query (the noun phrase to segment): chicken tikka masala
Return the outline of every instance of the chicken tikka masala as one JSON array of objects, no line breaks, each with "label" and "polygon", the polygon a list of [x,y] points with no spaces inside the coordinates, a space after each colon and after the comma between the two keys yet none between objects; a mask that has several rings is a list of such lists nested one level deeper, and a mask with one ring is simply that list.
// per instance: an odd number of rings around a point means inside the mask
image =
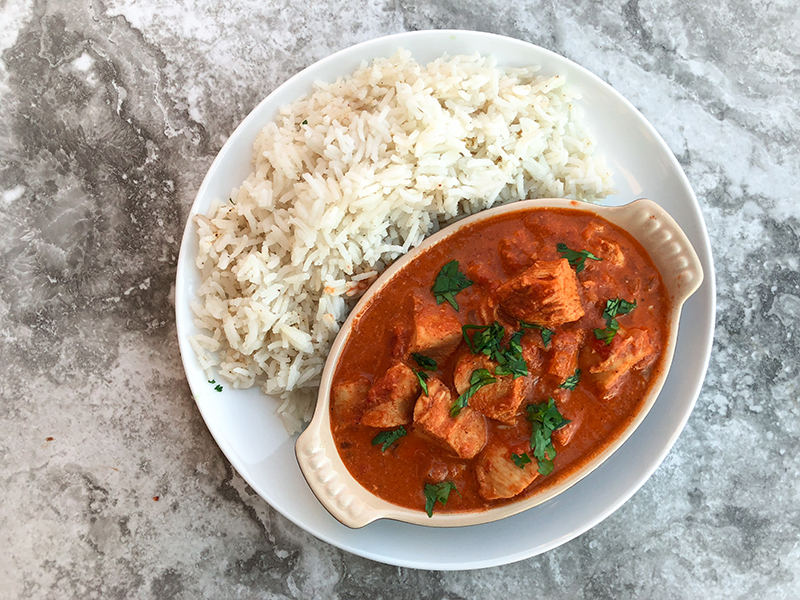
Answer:
[{"label": "chicken tikka masala", "polygon": [[659,274],[642,246],[622,229],[590,213],[574,210],[536,208],[504,214],[468,226],[428,249],[400,270],[372,299],[355,320],[334,374],[331,397],[331,427],[340,457],[354,478],[374,494],[399,506],[428,511],[478,511],[521,499],[579,468],[616,438],[637,414],[659,369],[668,331],[669,300]]}]

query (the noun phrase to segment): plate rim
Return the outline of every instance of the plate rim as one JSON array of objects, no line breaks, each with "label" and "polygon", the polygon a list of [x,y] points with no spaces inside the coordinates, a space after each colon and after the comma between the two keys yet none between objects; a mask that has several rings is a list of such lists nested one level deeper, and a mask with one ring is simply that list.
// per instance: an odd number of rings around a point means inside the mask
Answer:
[{"label": "plate rim", "polygon": [[[702,387],[710,360],[715,328],[716,298],[715,271],[709,236],[697,198],[683,170],[667,144],[653,126],[633,104],[602,79],[581,65],[553,51],[520,39],[488,32],[454,29],[433,29],[398,33],[378,37],[341,49],[314,62],[285,80],[256,105],[232,132],[209,167],[189,210],[181,242],[176,273],[175,311],[178,340],[183,367],[193,396],[208,430],[232,467],[271,507],[291,522],[322,541],[362,557],[392,565],[429,570],[458,570],[484,568],[508,564],[544,553],[581,535],[610,516],[632,497],[649,479],[670,451],[691,415]],[[602,88],[635,116],[657,146],[658,152],[671,163],[686,194],[691,201],[687,207],[694,224],[699,226],[695,234],[700,236],[700,245],[695,247],[705,270],[705,279],[697,294],[707,288],[705,312],[700,319],[708,328],[698,348],[702,357],[696,379],[690,387],[691,399],[664,446],[660,448],[655,459],[640,474],[636,481],[599,512],[566,535],[535,547],[500,556],[464,561],[455,561],[432,565],[418,560],[398,559],[385,554],[378,554],[343,542],[324,532],[312,530],[293,514],[276,505],[261,491],[263,486],[250,479],[246,468],[242,469],[232,457],[236,454],[231,446],[212,425],[206,411],[197,399],[200,389],[190,375],[190,369],[197,368],[195,355],[188,342],[181,312],[192,312],[184,293],[187,270],[187,255],[194,231],[193,218],[220,164],[231,150],[235,139],[248,129],[271,99],[312,70],[319,70],[349,54],[360,55],[372,46],[414,39],[449,35],[502,40],[526,46],[527,50],[547,58],[539,63],[566,61],[570,67]],[[372,53],[356,62],[371,59]],[[485,527],[490,524],[469,527]]]}]

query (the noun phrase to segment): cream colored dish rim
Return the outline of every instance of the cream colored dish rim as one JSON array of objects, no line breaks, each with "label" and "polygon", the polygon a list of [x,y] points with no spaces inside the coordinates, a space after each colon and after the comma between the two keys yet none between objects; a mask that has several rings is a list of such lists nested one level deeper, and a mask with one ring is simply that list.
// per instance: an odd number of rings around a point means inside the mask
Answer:
[{"label": "cream colored dish rim", "polygon": [[[320,390],[313,419],[296,443],[295,451],[300,468],[312,491],[330,514],[344,525],[353,528],[360,528],[378,519],[391,519],[419,525],[437,527],[458,527],[492,522],[514,515],[552,499],[585,477],[611,456],[628,438],[644,419],[656,400],[667,377],[675,349],[681,310],[684,303],[701,285],[703,278],[702,265],[688,238],[670,215],[656,203],[647,199],[640,199],[622,206],[600,206],[564,199],[541,199],[520,201],[487,210],[465,218],[441,230],[392,264],[367,291],[348,317],[333,344],[322,375]],[[375,496],[352,477],[338,454],[330,427],[330,391],[336,364],[351,330],[353,320],[364,308],[372,297],[406,264],[428,248],[457,233],[461,228],[497,215],[526,210],[533,207],[574,209],[595,214],[619,226],[638,240],[652,258],[661,275],[672,302],[669,324],[670,329],[662,368],[641,410],[621,435],[582,467],[558,483],[518,502],[479,512],[435,513],[430,517],[422,510],[403,508]]]}]

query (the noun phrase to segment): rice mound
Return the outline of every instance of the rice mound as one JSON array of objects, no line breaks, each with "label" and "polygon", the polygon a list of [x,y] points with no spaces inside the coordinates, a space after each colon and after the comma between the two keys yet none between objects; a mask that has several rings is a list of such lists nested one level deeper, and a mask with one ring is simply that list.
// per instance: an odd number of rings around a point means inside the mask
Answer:
[{"label": "rice mound", "polygon": [[423,67],[400,49],[395,56],[364,63],[351,76],[315,85],[312,94],[281,108],[276,121],[264,126],[253,147],[254,172],[222,202],[215,202],[208,215],[195,216],[200,240],[197,262],[203,282],[192,305],[201,332],[191,340],[203,369],[239,389],[259,384],[265,393],[283,400],[278,410],[289,432],[299,431],[312,415],[322,369],[331,344],[356,299],[386,266],[449,221],[495,205],[523,198],[564,197],[593,201],[613,193],[611,175],[602,157],[593,155],[595,141],[581,125],[576,92],[565,85],[564,76],[537,77],[538,68],[497,68],[493,57],[471,56],[442,57]]}]

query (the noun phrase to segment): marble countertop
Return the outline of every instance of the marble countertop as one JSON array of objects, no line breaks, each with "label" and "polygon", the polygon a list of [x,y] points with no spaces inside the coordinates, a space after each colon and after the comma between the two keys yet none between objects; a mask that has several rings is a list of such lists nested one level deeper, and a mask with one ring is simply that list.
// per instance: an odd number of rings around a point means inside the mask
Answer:
[{"label": "marble countertop", "polygon": [[[800,337],[800,19],[796,2],[633,0],[622,2],[395,1],[243,2],[232,5],[202,0],[183,6],[149,0],[8,0],[0,4],[0,502],[0,598],[592,598],[800,598],[800,416],[798,412]],[[190,394],[179,358],[173,311],[174,274],[184,220],[203,176],[231,130],[253,107],[287,77],[336,50],[388,33],[431,28],[481,29],[530,41],[573,59],[613,85],[651,120],[679,160],[698,197],[712,242],[718,290],[716,336],[707,378],[690,421],[665,461],[639,492],[604,522],[552,552],[513,564],[475,571],[439,573],[386,566],[340,551],[291,524],[262,501],[231,467],[207,431]]]}]

